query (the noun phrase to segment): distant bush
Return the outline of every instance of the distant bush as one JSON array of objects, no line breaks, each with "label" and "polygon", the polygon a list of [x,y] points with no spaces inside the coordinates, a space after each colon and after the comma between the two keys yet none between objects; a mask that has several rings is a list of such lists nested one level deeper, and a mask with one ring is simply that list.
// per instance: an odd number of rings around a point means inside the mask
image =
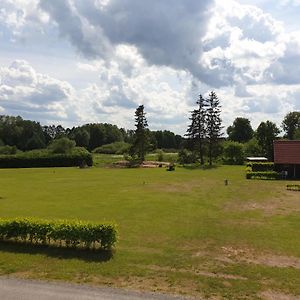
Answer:
[{"label": "distant bush", "polygon": [[259,172],[270,171],[274,171],[274,163],[272,162],[255,162],[251,163],[247,163],[247,167],[250,167],[253,172]]},{"label": "distant bush", "polygon": [[197,158],[195,153],[190,151],[186,149],[183,149],[179,151],[178,156],[178,162],[183,165],[185,164],[189,164],[194,163],[196,162]]},{"label": "distant bush", "polygon": [[17,148],[16,146],[11,146],[7,145],[5,146],[0,146],[0,155],[5,155],[16,154],[18,149]]},{"label": "distant bush", "polygon": [[156,150],[157,157],[157,161],[161,162],[164,161],[164,151],[160,149]]},{"label": "distant bush", "polygon": [[243,144],[239,143],[240,142],[229,141],[224,143],[223,148],[224,159],[223,160],[225,164],[236,165],[242,165],[244,162],[244,155]]},{"label": "distant bush", "polygon": [[93,162],[92,155],[88,151],[83,148],[75,148],[68,153],[62,154],[57,154],[44,150],[35,150],[18,154],[12,155],[0,155],[0,168],[27,168],[50,167],[63,167],[80,166],[85,162],[88,166],[92,166]]},{"label": "distant bush", "polygon": [[113,143],[104,145],[100,147],[95,148],[93,151],[93,153],[106,154],[124,154],[128,152],[131,146],[131,144],[123,142],[115,142]]},{"label": "distant bush", "polygon": [[268,179],[266,180],[275,179],[279,179],[279,174],[277,172],[273,171],[266,171],[262,172],[247,172],[246,174],[246,178],[249,179]]},{"label": "distant bush", "polygon": [[60,153],[62,154],[70,152],[75,146],[76,144],[76,142],[65,137],[57,139],[56,139],[52,141],[52,142],[48,147],[49,150],[53,153]]},{"label": "distant bush", "polygon": [[19,218],[15,219],[0,219],[0,239],[4,241],[28,242],[34,244],[52,245],[70,247],[78,247],[107,249],[111,249],[114,245],[117,239],[117,235],[116,226],[112,224],[103,224],[79,221],[69,221],[63,220],[51,221],[27,218]]}]

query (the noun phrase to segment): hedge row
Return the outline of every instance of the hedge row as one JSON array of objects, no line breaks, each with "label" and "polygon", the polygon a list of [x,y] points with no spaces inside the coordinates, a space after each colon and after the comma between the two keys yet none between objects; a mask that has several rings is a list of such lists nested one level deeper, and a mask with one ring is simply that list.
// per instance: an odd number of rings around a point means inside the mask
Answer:
[{"label": "hedge row", "polygon": [[300,191],[300,185],[296,184],[291,185],[293,184],[289,185],[287,185],[287,190],[298,191]]},{"label": "hedge row", "polygon": [[0,219],[0,240],[7,241],[25,242],[33,244],[38,244],[59,246],[66,247],[79,247],[90,248],[111,249],[114,245],[117,239],[117,233],[116,226],[112,224],[103,224],[79,221],[67,221],[63,220],[51,221],[27,218],[19,218],[15,219]]},{"label": "hedge row", "polygon": [[268,171],[266,172],[247,172],[246,174],[246,178],[249,179],[279,179],[279,174],[277,172],[273,171]]},{"label": "hedge row", "polygon": [[75,152],[77,153],[63,154],[45,154],[33,156],[29,156],[24,154],[8,155],[0,155],[0,168],[28,168],[49,167],[62,167],[81,166],[83,163],[91,167],[93,163],[92,155],[88,152]]},{"label": "hedge row", "polygon": [[274,171],[274,163],[272,162],[254,162],[252,163],[247,163],[247,167],[250,167],[253,172],[261,172]]}]

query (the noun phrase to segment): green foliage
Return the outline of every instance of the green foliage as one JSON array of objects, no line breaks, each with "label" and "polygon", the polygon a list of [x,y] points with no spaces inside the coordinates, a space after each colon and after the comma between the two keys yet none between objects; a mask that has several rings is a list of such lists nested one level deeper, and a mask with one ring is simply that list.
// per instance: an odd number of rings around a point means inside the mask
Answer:
[{"label": "green foliage", "polygon": [[7,155],[16,154],[18,149],[17,150],[16,146],[11,146],[5,145],[7,146],[0,146],[0,155]]},{"label": "green foliage", "polygon": [[59,153],[64,154],[69,152],[74,148],[76,144],[75,141],[69,139],[65,137],[57,139],[56,139],[52,141],[52,142],[48,147],[49,150],[53,153]]},{"label": "green foliage", "polygon": [[252,138],[252,139],[248,141],[248,142],[244,144],[244,148],[245,156],[248,157],[258,157],[263,155],[263,152],[261,148],[258,143],[257,139],[256,138]]},{"label": "green foliage", "polygon": [[300,129],[300,112],[295,111],[289,113],[285,116],[283,121],[282,123],[282,127],[285,133],[285,137],[291,140],[296,139],[299,137],[295,135],[298,129]]},{"label": "green foliage", "polygon": [[19,149],[23,151],[29,150],[35,148],[33,147],[40,148],[45,148],[45,137],[41,125],[37,122],[28,120],[24,120],[19,116],[17,117],[1,115],[0,118],[0,138],[5,145],[15,146]]},{"label": "green foliage", "polygon": [[83,247],[87,248],[96,247],[103,249],[111,249],[117,240],[117,233],[116,226],[112,224],[103,224],[79,221],[70,221],[64,220],[52,221],[27,218],[17,218],[15,219],[0,219],[0,239],[5,241],[13,240],[19,242],[26,242],[36,244],[52,245],[61,246]]},{"label": "green foliage", "polygon": [[176,149],[176,152],[178,148],[179,149],[183,140],[183,139],[180,135],[176,135],[172,132],[167,130],[162,131],[160,130],[161,131],[156,131],[152,132],[156,140],[157,148],[162,149]]},{"label": "green foliage", "polygon": [[93,153],[104,154],[124,154],[128,152],[130,148],[131,145],[129,143],[123,142],[115,142],[113,143],[104,145],[96,148],[92,151]]},{"label": "green foliage", "polygon": [[288,184],[287,186],[287,190],[298,191],[300,191],[300,185],[298,184]]},{"label": "green foliage", "polygon": [[92,155],[87,151],[83,148],[75,148],[71,151],[69,153],[59,154],[50,153],[46,151],[33,151],[12,155],[0,155],[0,168],[26,168],[49,167],[63,167],[80,166],[84,161],[88,166],[92,166],[93,162]]},{"label": "green foliage", "polygon": [[254,162],[252,163],[247,163],[247,167],[251,168],[251,171],[256,172],[274,171],[274,163],[270,162]]},{"label": "green foliage", "polygon": [[244,143],[248,141],[253,137],[253,133],[254,133],[250,123],[250,120],[246,118],[239,117],[234,120],[233,125],[227,128],[227,132],[229,140],[235,141],[240,143]]},{"label": "green foliage", "polygon": [[224,161],[226,164],[237,165],[242,165],[244,162],[244,155],[243,144],[242,144],[238,142],[228,141],[229,142],[225,142],[223,146]]},{"label": "green foliage", "polygon": [[178,156],[178,162],[183,165],[185,164],[189,164],[194,163],[197,161],[197,157],[195,153],[195,152],[190,151],[186,149],[183,149],[179,151]]},{"label": "green foliage", "polygon": [[248,171],[246,174],[246,179],[263,179],[270,180],[275,179],[273,180],[279,179],[279,174],[277,172],[273,171],[263,171],[265,172],[260,171],[254,172]]},{"label": "green foliage", "polygon": [[266,122],[261,122],[256,131],[256,136],[258,143],[262,150],[262,154],[268,158],[269,160],[273,160],[274,153],[273,146],[273,142],[276,138],[280,132],[280,131],[276,125],[276,124],[272,122],[267,120]]},{"label": "green foliage", "polygon": [[159,148],[156,152],[157,156],[157,161],[161,162],[164,161],[164,151],[160,149]]},{"label": "green foliage", "polygon": [[149,137],[149,133],[150,132],[145,129],[149,126],[148,125],[146,118],[146,114],[144,111],[144,107],[145,106],[141,105],[136,109],[135,114],[135,127],[136,127],[133,145],[132,145],[130,153],[132,156],[136,155],[140,161],[140,162],[144,161],[147,151],[149,151],[150,143]]},{"label": "green foliage", "polygon": [[207,100],[207,113],[206,117],[207,121],[207,128],[206,128],[208,143],[208,148],[209,164],[212,165],[212,161],[216,156],[214,155],[215,151],[215,150],[218,146],[219,142],[219,138],[222,136],[222,132],[223,127],[221,126],[222,122],[220,115],[221,113],[221,109],[220,102],[215,92],[213,91],[209,94],[209,98]]},{"label": "green foliage", "polygon": [[190,141],[193,145],[193,150],[197,150],[199,154],[201,166],[202,165],[204,164],[204,144],[207,132],[208,124],[206,123],[208,115],[206,108],[207,108],[208,104],[207,105],[208,100],[203,98],[201,94],[200,94],[198,99],[195,103],[199,106],[191,112],[191,117],[189,118],[191,122],[187,130],[186,136],[188,137]]}]

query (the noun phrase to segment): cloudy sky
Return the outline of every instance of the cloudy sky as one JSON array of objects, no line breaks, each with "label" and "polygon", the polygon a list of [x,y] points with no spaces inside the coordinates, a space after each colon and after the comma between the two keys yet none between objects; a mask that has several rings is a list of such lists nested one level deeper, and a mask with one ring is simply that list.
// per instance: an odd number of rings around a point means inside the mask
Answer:
[{"label": "cloudy sky", "polygon": [[214,89],[221,100],[223,125],[227,128],[237,116],[250,118],[254,129],[262,121],[271,120],[279,125],[287,112],[300,109],[300,0],[87,0],[0,0],[0,114],[19,115],[26,119],[38,120],[43,124],[59,124],[71,126],[94,122],[107,122],[132,129],[135,107],[144,103],[150,129],[168,129],[184,135],[188,122],[189,112],[193,107],[199,93],[205,94]]}]

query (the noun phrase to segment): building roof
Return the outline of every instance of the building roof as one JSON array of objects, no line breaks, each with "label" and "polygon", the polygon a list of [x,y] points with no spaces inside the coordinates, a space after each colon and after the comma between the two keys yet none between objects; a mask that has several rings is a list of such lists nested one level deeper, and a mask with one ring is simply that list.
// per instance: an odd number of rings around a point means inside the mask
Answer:
[{"label": "building roof", "polygon": [[274,141],[274,162],[277,164],[300,164],[300,140],[276,140],[278,141]]},{"label": "building roof", "polygon": [[265,157],[247,157],[247,159],[246,157],[247,161],[255,161],[256,162],[265,161],[269,160]]}]

